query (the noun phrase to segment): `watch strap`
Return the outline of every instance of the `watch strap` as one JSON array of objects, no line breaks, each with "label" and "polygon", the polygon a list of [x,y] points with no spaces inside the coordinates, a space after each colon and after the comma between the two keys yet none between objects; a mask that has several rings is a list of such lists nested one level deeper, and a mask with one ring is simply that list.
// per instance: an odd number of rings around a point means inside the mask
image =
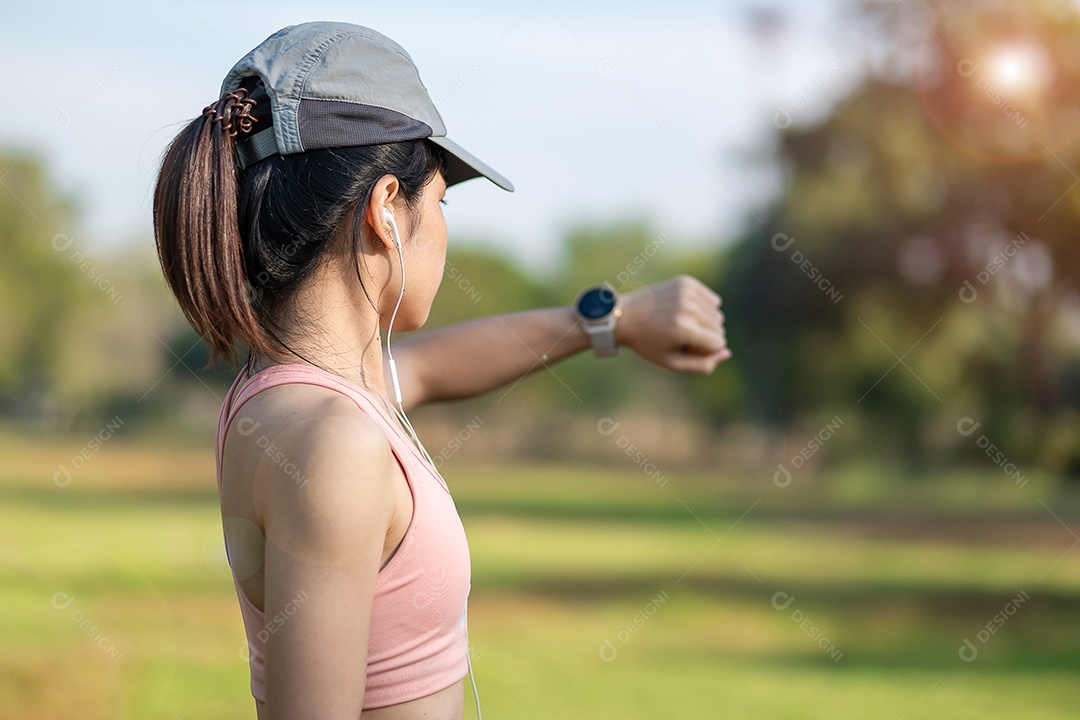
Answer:
[{"label": "watch strap", "polygon": [[594,351],[598,356],[615,356],[618,352],[618,344],[615,337],[615,332],[614,323],[605,323],[600,326],[595,326],[585,325],[585,330],[588,335]]}]

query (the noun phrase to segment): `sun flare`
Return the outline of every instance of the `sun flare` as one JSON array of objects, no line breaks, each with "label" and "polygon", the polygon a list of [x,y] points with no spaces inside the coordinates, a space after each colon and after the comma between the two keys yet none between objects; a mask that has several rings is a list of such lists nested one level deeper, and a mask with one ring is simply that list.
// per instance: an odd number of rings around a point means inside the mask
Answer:
[{"label": "sun flare", "polygon": [[1034,92],[1040,90],[1050,82],[1052,74],[1052,68],[1046,53],[1039,45],[1026,43],[1000,47],[993,52],[988,63],[988,71],[994,82],[1003,90],[1021,93]]}]

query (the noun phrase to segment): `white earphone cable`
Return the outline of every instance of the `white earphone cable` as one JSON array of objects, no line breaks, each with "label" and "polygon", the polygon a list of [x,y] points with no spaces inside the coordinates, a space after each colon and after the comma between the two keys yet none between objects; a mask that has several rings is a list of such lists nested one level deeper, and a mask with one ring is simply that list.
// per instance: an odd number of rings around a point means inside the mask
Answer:
[{"label": "white earphone cable", "polygon": [[[391,349],[391,340],[392,328],[399,308],[403,299],[405,284],[405,272],[402,245],[396,225],[391,214],[384,208],[384,216],[390,224],[399,257],[401,277],[401,285],[398,298],[389,323],[386,336],[386,349],[396,405],[395,411],[403,425],[407,428],[408,433],[435,474],[444,486],[448,488],[431,457],[419,438],[403,409],[402,399],[395,361]],[[469,675],[473,690],[477,713],[477,720],[482,720],[479,695],[471,665],[471,649],[468,639],[467,604],[466,598],[465,617],[466,658]]]}]

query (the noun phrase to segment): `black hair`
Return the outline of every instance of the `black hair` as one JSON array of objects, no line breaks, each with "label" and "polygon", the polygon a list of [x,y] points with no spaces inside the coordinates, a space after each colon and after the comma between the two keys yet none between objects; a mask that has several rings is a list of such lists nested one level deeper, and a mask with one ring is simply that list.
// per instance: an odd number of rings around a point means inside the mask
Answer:
[{"label": "black hair", "polygon": [[[191,325],[209,346],[208,368],[219,358],[238,368],[237,343],[247,347],[250,353],[269,354],[278,350],[302,357],[282,337],[281,317],[298,290],[336,249],[334,239],[344,232],[353,255],[357,258],[364,209],[379,178],[391,174],[398,180],[408,216],[417,221],[423,189],[438,172],[446,173],[447,159],[442,149],[425,139],[385,144],[313,150],[289,155],[273,155],[241,169],[235,146],[244,136],[234,138],[205,112],[180,131],[164,155],[154,194],[154,229],[159,258],[165,278]],[[265,121],[253,131],[265,129],[269,102],[260,110]]]}]

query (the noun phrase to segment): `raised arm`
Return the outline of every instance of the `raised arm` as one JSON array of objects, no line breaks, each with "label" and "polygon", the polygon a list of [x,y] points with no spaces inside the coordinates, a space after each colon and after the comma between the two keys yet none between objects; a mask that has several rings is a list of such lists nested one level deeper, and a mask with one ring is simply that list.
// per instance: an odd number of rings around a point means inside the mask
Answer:
[{"label": "raised arm", "polygon": [[[589,341],[572,308],[567,306],[486,317],[410,336],[393,349],[401,380],[404,405],[470,397],[487,392],[590,347]],[[646,359],[671,371],[708,374],[732,354],[727,348],[719,295],[694,278],[684,275],[630,293],[622,297],[623,315],[615,329],[618,343]]]},{"label": "raised arm", "polygon": [[312,418],[292,424],[275,436],[274,443],[300,471],[286,473],[279,464],[264,462],[256,477],[256,503],[265,527],[266,702],[269,720],[295,719],[340,720],[360,718],[364,695],[369,628],[376,581],[393,507],[390,474],[395,465],[388,442],[379,427],[346,398],[337,395],[305,416]]}]

